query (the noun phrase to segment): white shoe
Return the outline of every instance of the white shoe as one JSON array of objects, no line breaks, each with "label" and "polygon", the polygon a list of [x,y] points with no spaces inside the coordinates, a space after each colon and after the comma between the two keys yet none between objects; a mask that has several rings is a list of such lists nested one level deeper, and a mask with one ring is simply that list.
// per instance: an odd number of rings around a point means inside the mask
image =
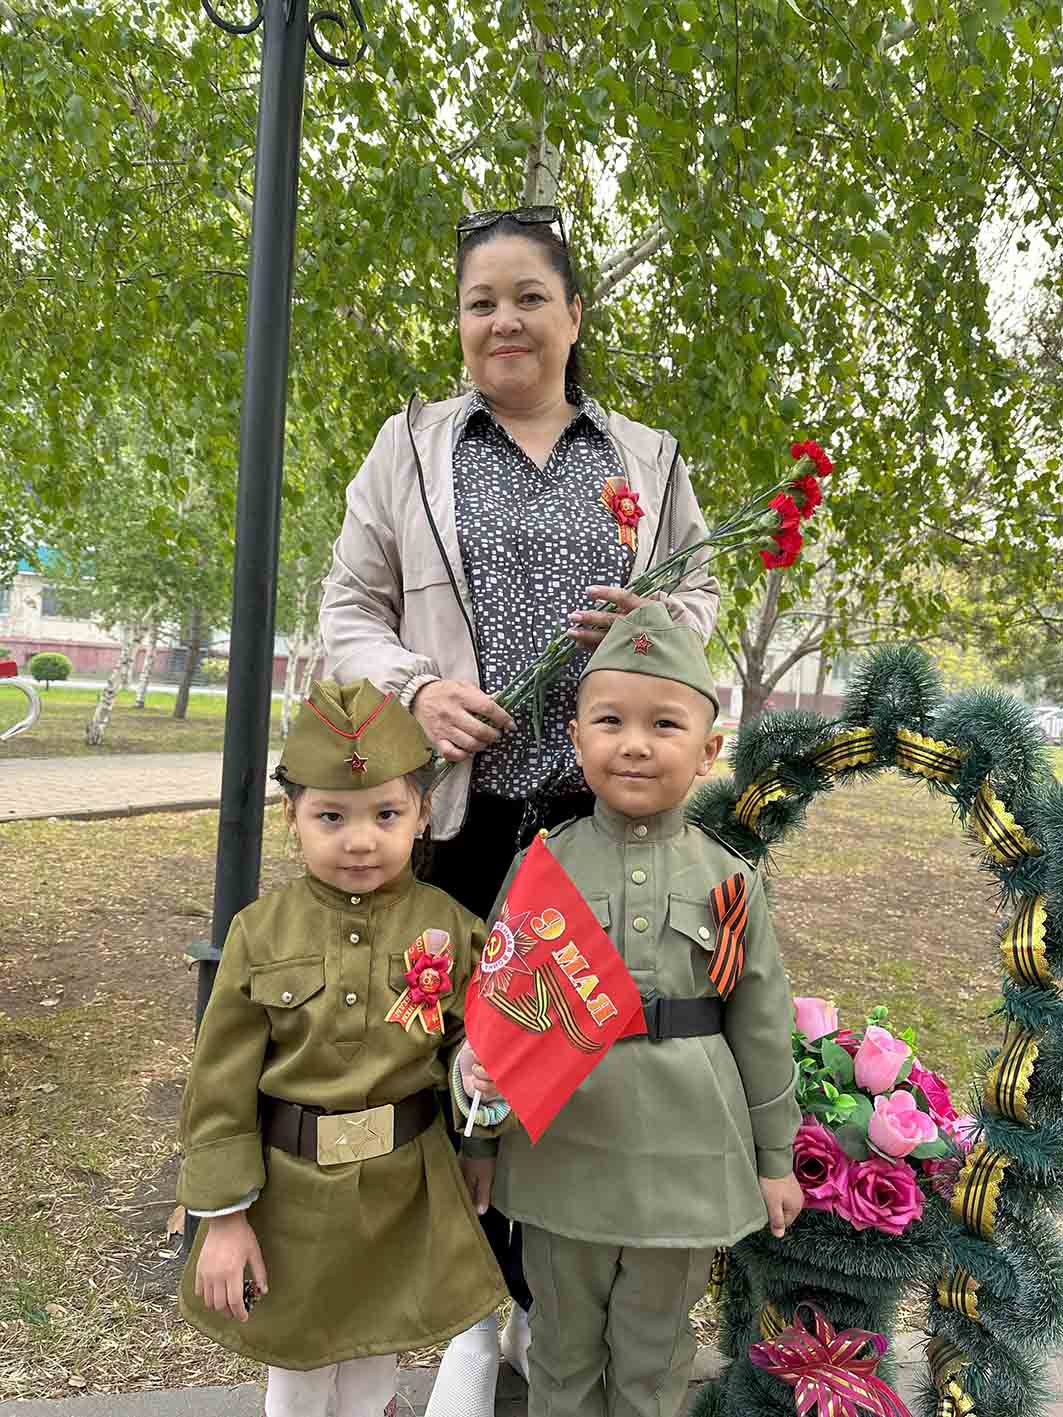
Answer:
[{"label": "white shoe", "polygon": [[424,1417],[493,1417],[499,1364],[497,1322],[497,1316],[493,1314],[451,1340],[444,1354]]},{"label": "white shoe", "polygon": [[527,1311],[514,1302],[509,1317],[501,1335],[501,1353],[506,1362],[527,1381],[529,1380],[528,1351],[530,1344],[529,1317]]}]

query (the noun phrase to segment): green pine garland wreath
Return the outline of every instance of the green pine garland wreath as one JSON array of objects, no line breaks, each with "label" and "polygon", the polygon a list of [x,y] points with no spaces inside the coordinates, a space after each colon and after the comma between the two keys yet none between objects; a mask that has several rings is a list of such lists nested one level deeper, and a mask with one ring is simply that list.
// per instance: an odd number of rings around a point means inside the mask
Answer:
[{"label": "green pine garland wreath", "polygon": [[874,651],[857,669],[838,720],[801,710],[763,715],[740,731],[732,754],[733,778],[712,780],[691,801],[688,818],[756,863],[800,824],[816,795],[892,768],[953,800],[957,818],[979,847],[980,867],[995,879],[1001,908],[1011,913],[998,941],[1002,957],[1004,1041],[982,1062],[975,1106],[981,1132],[957,1183],[946,1240],[946,1282],[928,1288],[928,1367],[921,1398],[926,1415],[969,1412],[979,1417],[1035,1417],[1044,1410],[1047,1354],[1063,1340],[1063,1246],[1056,1215],[1063,1202],[1063,1000],[1056,982],[1063,974],[1063,786],[1050,772],[1043,736],[1022,701],[1000,691],[979,688],[945,699],[935,666],[916,646],[898,646]]}]

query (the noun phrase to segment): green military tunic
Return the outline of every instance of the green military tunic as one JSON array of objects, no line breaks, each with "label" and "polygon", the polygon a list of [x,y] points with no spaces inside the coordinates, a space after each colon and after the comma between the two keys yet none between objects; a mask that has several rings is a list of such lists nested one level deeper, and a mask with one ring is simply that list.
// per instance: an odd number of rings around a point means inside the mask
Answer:
[{"label": "green military tunic", "polygon": [[[753,868],[694,826],[687,825],[680,807],[643,819],[628,818],[598,799],[593,816],[560,827],[547,838],[548,847],[587,900],[643,994],[673,997],[716,996],[707,974],[716,935],[707,897],[714,886],[740,870],[746,877],[749,906],[744,973],[725,1004],[723,1034],[652,1042],[644,1038],[618,1042],[578,1089],[534,1147],[524,1131],[509,1131],[502,1139],[492,1202],[506,1215],[557,1235],[615,1246],[698,1249],[729,1245],[766,1224],[767,1216],[757,1177],[780,1178],[792,1170],[792,1142],[800,1119],[794,1098],[790,995],[760,882]],[[519,859],[499,894],[503,900]]]},{"label": "green military tunic", "polygon": [[[441,1117],[412,1141],[381,1157],[326,1167],[274,1147],[263,1152],[258,1116],[258,1093],[331,1111],[358,1111],[446,1085],[450,1058],[463,1037],[463,997],[484,938],[483,924],[440,890],[415,881],[409,869],[364,897],[349,895],[308,875],[254,903],[235,917],[196,1047],[183,1113],[184,1158],[178,1197],[192,1211],[222,1210],[262,1188],[247,1214],[262,1247],[270,1288],[243,1325],[207,1308],[194,1294],[195,1268],[207,1226],[202,1224],[182,1282],[181,1311],[194,1326],[225,1347],[277,1367],[305,1370],[360,1356],[397,1352],[444,1341],[495,1309],[506,1291],[476,1217]],[[454,957],[451,991],[441,997],[445,1033],[430,1036],[417,1020],[408,1032],[385,1016],[406,988],[404,951],[428,928],[447,931]]]}]

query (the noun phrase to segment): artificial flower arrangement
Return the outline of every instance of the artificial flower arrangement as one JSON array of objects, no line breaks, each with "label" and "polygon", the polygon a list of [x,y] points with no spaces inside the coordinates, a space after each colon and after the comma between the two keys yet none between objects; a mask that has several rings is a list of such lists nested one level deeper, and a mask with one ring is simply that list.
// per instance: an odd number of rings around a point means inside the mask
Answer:
[{"label": "artificial flower arrangement", "polygon": [[962,1158],[971,1147],[975,1118],[958,1114],[944,1080],[919,1062],[911,1029],[895,1036],[887,1027],[887,1009],[873,1009],[861,1034],[840,1027],[836,1007],[820,997],[795,998],[794,1056],[798,1071],[797,1098],[803,1118],[794,1145],[794,1169],[808,1209],[832,1213],[859,1230],[875,1229],[896,1237],[922,1217],[928,1189],[948,1198],[959,1174]]}]

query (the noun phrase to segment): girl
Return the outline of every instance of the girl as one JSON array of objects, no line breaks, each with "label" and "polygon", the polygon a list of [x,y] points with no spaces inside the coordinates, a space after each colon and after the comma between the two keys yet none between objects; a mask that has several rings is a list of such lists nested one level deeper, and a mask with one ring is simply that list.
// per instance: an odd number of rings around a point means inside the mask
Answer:
[{"label": "girl", "polygon": [[435,1102],[463,1036],[464,993],[484,939],[482,923],[443,892],[413,879],[409,858],[430,812],[423,778],[432,750],[419,725],[395,699],[363,680],[347,686],[316,682],[300,712],[275,775],[285,788],[287,818],[297,831],[308,873],[257,901],[235,916],[198,1039],[183,1109],[184,1162],[177,1195],[192,1214],[203,1216],[182,1285],[181,1311],[192,1324],[224,1347],[269,1364],[265,1417],[324,1417],[334,1392],[337,1417],[383,1417],[394,1412],[397,1352],[442,1342],[494,1311],[505,1294]]}]

